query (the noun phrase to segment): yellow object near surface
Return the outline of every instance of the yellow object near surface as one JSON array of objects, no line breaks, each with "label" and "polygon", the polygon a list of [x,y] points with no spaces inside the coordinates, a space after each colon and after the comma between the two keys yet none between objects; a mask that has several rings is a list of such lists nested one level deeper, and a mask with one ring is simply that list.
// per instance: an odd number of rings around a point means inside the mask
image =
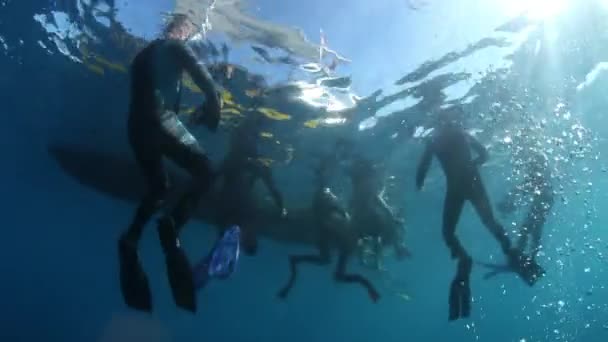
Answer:
[{"label": "yellow object near surface", "polygon": [[263,108],[258,108],[257,110],[266,116],[271,119],[280,121],[284,120],[288,120],[291,119],[291,116],[287,114],[283,113],[271,108],[261,107]]},{"label": "yellow object near surface", "polygon": [[304,123],[304,126],[310,128],[317,128],[319,124],[319,120],[315,119],[313,120],[309,120]]},{"label": "yellow object near surface", "polygon": [[91,71],[95,73],[103,76],[105,74],[104,70],[101,66],[93,64],[85,63],[86,67]]}]

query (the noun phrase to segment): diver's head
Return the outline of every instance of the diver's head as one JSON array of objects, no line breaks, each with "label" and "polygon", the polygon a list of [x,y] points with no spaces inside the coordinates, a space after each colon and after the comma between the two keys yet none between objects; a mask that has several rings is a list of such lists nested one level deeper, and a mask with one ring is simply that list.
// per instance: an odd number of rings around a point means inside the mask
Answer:
[{"label": "diver's head", "polygon": [[351,180],[354,186],[361,190],[366,189],[373,191],[382,186],[382,180],[381,176],[382,172],[379,165],[375,165],[372,161],[360,156],[356,156],[352,162],[350,170],[350,174]]},{"label": "diver's head", "polygon": [[464,110],[459,106],[451,106],[438,113],[436,117],[435,127],[439,129],[454,128],[463,128]]},{"label": "diver's head", "polygon": [[167,39],[173,39],[185,41],[191,38],[196,32],[196,27],[194,23],[189,19],[187,15],[183,14],[173,14],[170,18],[163,32],[163,36]]}]

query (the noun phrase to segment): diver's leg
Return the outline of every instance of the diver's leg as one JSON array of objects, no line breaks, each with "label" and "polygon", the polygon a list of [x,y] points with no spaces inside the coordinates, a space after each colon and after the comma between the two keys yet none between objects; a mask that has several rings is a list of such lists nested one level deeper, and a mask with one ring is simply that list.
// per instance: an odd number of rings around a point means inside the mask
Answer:
[{"label": "diver's leg", "polygon": [[517,240],[516,246],[517,250],[521,251],[522,253],[525,251],[528,244],[530,233],[530,226],[528,225],[522,225],[520,228],[519,232],[519,236]]},{"label": "diver's leg", "polygon": [[154,148],[154,141],[150,141],[151,136],[142,135],[140,131],[133,129],[139,127],[130,127],[129,134],[130,141],[138,164],[142,170],[148,187],[147,193],[141,202],[127,231],[121,235],[118,243],[121,292],[125,303],[130,307],[148,312],[152,310],[152,302],[148,279],[142,268],[137,251],[137,246],[146,224],[162,204],[168,188],[168,177],[162,163],[162,157]]},{"label": "diver's leg", "polygon": [[192,177],[192,183],[184,195],[180,198],[170,214],[160,218],[158,228],[159,236],[165,255],[169,279],[174,299],[177,305],[192,312],[196,312],[196,299],[194,281],[191,266],[187,257],[180,247],[178,236],[181,229],[185,224],[196,207],[200,198],[209,188],[212,181],[212,175],[211,164],[200,145],[175,116],[163,122],[164,130],[162,136],[162,142],[161,146],[165,155],[190,173]]},{"label": "diver's leg", "polygon": [[135,214],[127,231],[120,238],[136,247],[140,240],[145,226],[152,217],[162,206],[169,188],[169,180],[160,155],[139,163],[146,177],[148,186],[147,192],[136,210]]},{"label": "diver's leg", "polygon": [[241,200],[235,203],[238,204],[233,209],[233,215],[236,219],[236,223],[241,227],[241,240],[244,253],[250,256],[253,256],[257,254],[258,246],[258,242],[257,233],[254,226],[249,223],[255,219],[255,215],[251,209],[250,204],[248,201]]},{"label": "diver's leg", "polygon": [[535,208],[535,204],[533,204],[530,209],[521,225],[519,233],[520,235],[517,241],[516,247],[521,253],[525,253],[526,248],[528,245],[530,235],[534,236],[534,232],[536,229],[538,216],[537,215],[537,211]]},{"label": "diver's leg", "polygon": [[539,223],[539,224],[531,233],[532,237],[531,246],[530,256],[533,261],[536,257],[542,248],[542,231],[544,223]]},{"label": "diver's leg", "polygon": [[502,226],[498,223],[494,217],[488,197],[480,178],[477,178],[470,197],[473,204],[484,225],[488,228],[494,237],[498,240],[511,268],[531,287],[545,272],[534,260],[528,257],[520,251],[511,247],[511,242],[507,236]]},{"label": "diver's leg", "polygon": [[165,225],[167,230],[167,237],[175,236],[168,241],[162,240],[164,250],[166,251],[179,246],[177,238],[181,229],[186,223],[196,207],[201,196],[207,192],[211,185],[213,174],[211,163],[204,151],[195,138],[191,135],[177,118],[173,117],[164,121],[163,126],[162,142],[161,147],[165,156],[190,173],[192,180],[186,191],[179,199],[171,212],[161,219],[161,226]]},{"label": "diver's leg", "polygon": [[257,254],[258,244],[257,234],[249,227],[242,229],[242,236],[243,250],[246,255],[253,256]]},{"label": "diver's leg", "polygon": [[530,232],[532,240],[531,243],[531,250],[530,255],[533,260],[540,251],[542,247],[542,241],[541,243],[543,229],[552,206],[552,203],[546,203],[544,202],[536,203],[536,200],[532,208],[534,219]]},{"label": "diver's leg", "polygon": [[201,196],[207,193],[212,183],[214,174],[211,162],[203,149],[194,137],[183,126],[176,118],[177,129],[164,137],[166,141],[164,147],[166,156],[182,168],[189,172],[192,178],[191,184],[183,195],[178,201],[171,213],[171,215],[178,233],[187,222],[198,203]]},{"label": "diver's leg", "polygon": [[443,216],[443,229],[442,229],[444,240],[451,252],[452,258],[457,258],[463,255],[467,255],[467,254],[457,237],[455,233],[456,229],[464,204],[464,197],[455,191],[448,188],[444,203]]},{"label": "diver's leg", "polygon": [[379,292],[375,288],[369,280],[363,276],[358,274],[350,274],[346,273],[346,268],[350,255],[349,251],[341,247],[339,254],[339,258],[334,276],[336,281],[340,282],[349,283],[357,283],[364,287],[367,291],[370,298],[373,302],[377,302],[380,296]]},{"label": "diver's leg", "polygon": [[294,285],[297,275],[297,265],[301,263],[307,263],[321,266],[329,264],[331,260],[330,255],[329,237],[326,230],[321,229],[318,244],[319,254],[315,255],[289,255],[290,276],[286,284],[278,293],[278,297],[283,299],[286,298],[289,292]]},{"label": "diver's leg", "polygon": [[503,227],[496,219],[493,213],[489,198],[480,177],[478,175],[474,181],[469,198],[482,222],[485,226],[499,243],[502,249],[505,254],[509,253],[511,246],[511,242],[506,233]]}]

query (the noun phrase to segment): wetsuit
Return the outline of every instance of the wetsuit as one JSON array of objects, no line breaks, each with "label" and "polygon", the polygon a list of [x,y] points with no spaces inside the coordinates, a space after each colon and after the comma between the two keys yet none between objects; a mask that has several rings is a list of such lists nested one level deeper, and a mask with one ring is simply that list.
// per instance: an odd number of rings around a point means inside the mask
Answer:
[{"label": "wetsuit", "polygon": [[[487,150],[474,138],[458,127],[450,125],[439,129],[428,143],[417,170],[416,185],[419,190],[422,186],[433,156],[437,156],[447,179],[447,191],[444,204],[443,217],[443,237],[451,252],[453,258],[458,258],[459,262],[456,274],[451,284],[449,298],[449,320],[468,317],[470,313],[471,294],[470,287],[470,275],[473,261],[454,234],[465,202],[470,201],[485,225],[499,242],[505,254],[511,246],[502,226],[498,223],[494,217],[490,203],[478,169],[488,158]],[[471,153],[471,148],[477,151],[478,157],[474,160]]]},{"label": "wetsuit", "polygon": [[214,83],[203,65],[199,64],[193,52],[180,40],[159,39],[152,42],[135,57],[131,67],[131,97],[128,122],[128,138],[137,162],[141,169],[147,184],[147,193],[143,199],[127,232],[121,237],[119,246],[121,265],[121,287],[126,303],[137,309],[150,311],[152,307],[146,278],[138,259],[136,249],[146,223],[161,208],[169,187],[169,181],[163,161],[163,157],[171,160],[191,174],[192,184],[170,212],[159,221],[159,235],[166,258],[170,283],[176,303],[187,310],[196,311],[190,268],[186,258],[179,247],[178,232],[188,219],[199,198],[209,187],[213,174],[211,164],[202,147],[177,117],[180,99],[182,73],[187,72],[205,95],[204,116],[209,129],[216,130],[219,120],[220,106]]},{"label": "wetsuit", "polygon": [[380,298],[379,293],[371,282],[362,275],[346,273],[346,266],[357,245],[358,235],[351,227],[349,214],[340,204],[338,199],[325,184],[323,172],[329,164],[321,164],[319,185],[314,194],[312,211],[315,215],[315,222],[318,228],[318,239],[317,246],[320,254],[314,255],[289,255],[290,275],[288,282],[278,293],[279,298],[286,298],[289,292],[294,285],[297,274],[297,265],[301,263],[308,263],[322,266],[331,263],[330,251],[332,242],[338,247],[339,255],[334,275],[336,282],[355,283],[366,289],[371,300],[375,302]]},{"label": "wetsuit", "polygon": [[410,254],[405,246],[404,239],[403,221],[396,217],[388,205],[380,195],[379,175],[369,160],[361,159],[356,159],[351,172],[352,189],[353,188],[350,204],[350,210],[353,214],[353,222],[358,233],[362,236],[380,237],[383,241],[391,244],[394,248],[398,258],[406,257]]},{"label": "wetsuit", "polygon": [[[421,190],[433,156],[438,158],[447,180],[447,191],[444,204],[443,217],[443,233],[444,239],[451,251],[452,257],[459,259],[458,268],[450,289],[449,302],[449,321],[469,316],[471,299],[470,282],[470,275],[472,267],[472,260],[455,235],[455,231],[465,202],[470,201],[485,226],[499,243],[503,251],[508,258],[508,267],[519,274],[528,284],[533,284],[543,271],[540,267],[526,258],[513,248],[501,224],[495,219],[490,202],[478,169],[488,158],[487,150],[477,140],[455,124],[450,123],[438,128],[427,145],[418,167],[416,178],[416,187]],[[471,149],[479,155],[473,160]]]},{"label": "wetsuit", "polygon": [[[418,188],[422,187],[433,156],[437,157],[445,174],[447,181],[447,191],[444,203],[443,218],[443,237],[451,252],[453,259],[468,255],[455,235],[455,231],[465,202],[470,201],[485,226],[498,241],[502,249],[505,253],[511,248],[511,244],[501,224],[495,219],[489,199],[478,169],[488,158],[488,154],[485,148],[474,138],[468,134],[462,129],[455,126],[449,126],[439,129],[427,144],[417,171],[416,184]],[[471,153],[471,147],[479,156],[474,160]]]},{"label": "wetsuit", "polygon": [[[523,182],[500,203],[499,208],[503,213],[507,214],[512,213],[515,209],[515,202],[517,195],[530,202],[528,213],[520,226],[520,236],[517,242],[517,248],[522,252],[526,250],[529,242],[531,243],[530,250],[530,256],[533,260],[537,255],[541,247],[542,231],[547,218],[554,204],[554,193],[551,181],[551,173],[548,167],[546,157],[541,154],[533,152],[526,164]],[[528,240],[532,238],[531,242]]]}]

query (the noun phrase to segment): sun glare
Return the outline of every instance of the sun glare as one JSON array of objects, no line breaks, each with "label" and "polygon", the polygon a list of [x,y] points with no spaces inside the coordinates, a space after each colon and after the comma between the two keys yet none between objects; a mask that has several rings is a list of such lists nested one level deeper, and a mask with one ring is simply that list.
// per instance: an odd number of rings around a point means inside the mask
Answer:
[{"label": "sun glare", "polygon": [[531,19],[538,20],[542,20],[551,18],[556,16],[564,10],[566,6],[566,0],[533,0],[528,2],[527,9],[527,16]]},{"label": "sun glare", "polygon": [[564,11],[567,6],[568,0],[507,0],[505,3],[507,11],[516,15],[521,14],[526,15],[529,19],[541,21],[550,19],[558,15]]}]

